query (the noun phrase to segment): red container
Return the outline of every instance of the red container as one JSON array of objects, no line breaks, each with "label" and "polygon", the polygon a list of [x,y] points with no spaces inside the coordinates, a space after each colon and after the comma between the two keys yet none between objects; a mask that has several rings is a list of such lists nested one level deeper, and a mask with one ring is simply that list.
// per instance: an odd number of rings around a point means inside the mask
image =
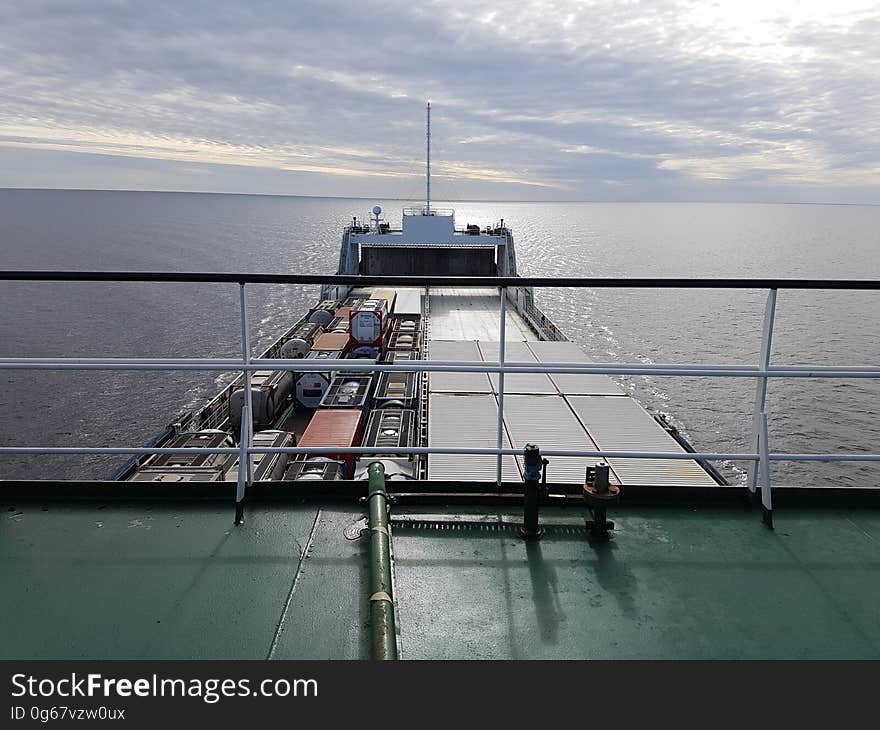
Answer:
[{"label": "red container", "polygon": [[311,348],[311,350],[316,351],[320,350],[325,351],[337,351],[344,352],[348,350],[349,344],[349,333],[330,333],[328,332],[321,335],[317,338]]},{"label": "red container", "polygon": [[[359,445],[363,431],[362,411],[355,409],[319,409],[315,413],[301,437],[298,445],[304,447],[350,447]],[[355,462],[358,456],[354,454],[331,454],[323,453],[322,456],[343,461],[345,466],[345,478],[349,479],[353,478]]]}]

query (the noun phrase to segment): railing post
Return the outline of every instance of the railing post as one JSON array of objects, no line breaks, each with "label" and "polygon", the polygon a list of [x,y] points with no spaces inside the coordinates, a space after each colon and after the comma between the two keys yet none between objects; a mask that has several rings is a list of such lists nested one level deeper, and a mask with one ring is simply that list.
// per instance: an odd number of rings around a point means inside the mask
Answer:
[{"label": "railing post", "polygon": [[760,477],[762,512],[762,520],[771,530],[773,527],[771,485],[770,478],[769,443],[768,436],[767,418],[766,413],[761,413],[760,418],[759,450],[760,460]]},{"label": "railing post", "polygon": [[251,421],[251,416],[246,402],[242,410],[241,425],[239,444],[238,471],[235,504],[235,512],[234,525],[240,525],[244,521],[243,508],[243,502],[245,494],[247,481],[247,472],[244,466],[250,459],[247,449],[250,441],[249,433]]},{"label": "railing post", "polygon": [[[498,374],[498,410],[497,433],[497,449],[503,448],[504,438],[504,405],[505,373],[504,369],[506,345],[506,287],[500,287],[500,326],[499,359],[500,370]],[[499,452],[497,456],[496,475],[496,481],[499,487],[502,483],[502,456]]]},{"label": "railing post", "polygon": [[[768,296],[765,307],[759,369],[765,371],[769,368],[771,356],[772,337],[774,326],[777,295],[777,289],[769,289]],[[756,394],[753,415],[753,420],[750,444],[750,453],[759,453],[762,417],[766,421],[765,410],[768,378],[759,376],[756,381]],[[760,462],[751,461],[748,470],[748,488],[753,494],[756,490],[759,469],[763,468]]]},{"label": "railing post", "polygon": [[246,305],[245,282],[240,282],[241,335],[243,376],[244,400],[240,441],[239,472],[238,486],[236,497],[236,516],[235,523],[240,525],[243,520],[243,501],[246,487],[251,485],[253,480],[251,455],[249,450],[252,443],[253,419],[251,381],[251,373],[249,369],[251,358],[249,343],[249,332]]}]

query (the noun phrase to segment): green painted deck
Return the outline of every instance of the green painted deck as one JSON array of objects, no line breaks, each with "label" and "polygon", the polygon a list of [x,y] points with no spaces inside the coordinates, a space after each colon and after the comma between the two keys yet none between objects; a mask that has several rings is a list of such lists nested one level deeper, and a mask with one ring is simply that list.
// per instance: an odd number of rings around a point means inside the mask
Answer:
[{"label": "green painted deck", "polygon": [[[578,509],[543,509],[542,523],[556,526],[538,543],[522,543],[511,527],[438,527],[427,522],[396,525],[393,546],[402,658],[880,658],[880,509],[787,508],[775,510],[776,531],[766,530],[755,510],[733,505],[689,506],[680,503],[662,507],[620,507],[613,512],[619,530],[611,542],[594,547],[584,538]],[[361,507],[272,504],[250,505],[245,526],[233,528],[231,504],[44,502],[3,503],[0,533],[0,657],[11,658],[360,658],[368,656],[367,544],[344,539],[343,529],[363,514]],[[499,521],[498,510],[402,508],[395,514],[435,512],[440,522],[464,514]],[[516,520],[517,510],[505,508],[503,513]]]}]

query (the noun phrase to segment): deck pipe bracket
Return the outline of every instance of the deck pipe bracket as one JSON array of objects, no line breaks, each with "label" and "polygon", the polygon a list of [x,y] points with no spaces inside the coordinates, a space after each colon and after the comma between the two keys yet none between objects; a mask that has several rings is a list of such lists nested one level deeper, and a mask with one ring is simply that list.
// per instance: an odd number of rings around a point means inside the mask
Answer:
[{"label": "deck pipe bracket", "polygon": [[593,518],[585,521],[591,541],[604,541],[609,539],[610,533],[614,528],[614,523],[607,520],[607,507],[609,503],[617,501],[621,492],[620,487],[610,484],[610,468],[608,462],[600,461],[594,466],[586,468],[583,496]]},{"label": "deck pipe bracket", "polygon": [[540,502],[546,487],[546,467],[549,461],[541,458],[539,447],[532,444],[526,444],[523,451],[524,455],[524,506],[523,523],[518,532],[521,538],[525,540],[539,540],[545,531],[539,524],[539,512]]}]

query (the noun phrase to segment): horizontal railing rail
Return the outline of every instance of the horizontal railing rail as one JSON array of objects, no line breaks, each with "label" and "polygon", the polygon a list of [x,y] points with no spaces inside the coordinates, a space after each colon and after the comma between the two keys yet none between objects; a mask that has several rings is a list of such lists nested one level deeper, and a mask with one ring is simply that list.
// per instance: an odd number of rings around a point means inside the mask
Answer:
[{"label": "horizontal railing rail", "polygon": [[[251,454],[305,454],[324,455],[347,454],[404,456],[439,454],[473,456],[522,455],[522,449],[507,448],[437,447],[264,447],[252,446],[245,450]],[[756,453],[680,452],[655,452],[608,450],[562,450],[541,448],[542,456],[558,457],[692,460],[721,461],[758,461],[762,456]],[[133,447],[3,447],[0,453],[16,454],[83,455],[124,455],[133,454],[150,455],[155,454],[184,455],[196,452],[206,454],[239,454],[241,450],[237,447],[195,448]],[[768,455],[769,461],[814,462],[880,462],[880,454],[811,454],[774,452]]]},{"label": "horizontal railing rail", "polygon": [[488,287],[607,288],[704,288],[744,289],[880,290],[880,280],[848,279],[737,278],[621,277],[488,277],[352,275],[277,274],[273,273],[221,272],[206,273],[198,272],[77,271],[63,270],[0,270],[0,281],[62,281],[187,283],[283,284],[366,286],[388,284],[418,287],[438,286],[484,288]]},{"label": "horizontal railing rail", "polygon": [[[750,462],[748,486],[753,493],[760,486],[765,519],[772,526],[769,463],[782,461],[859,462],[880,462],[880,453],[833,453],[819,454],[770,452],[767,438],[766,389],[770,378],[827,378],[880,379],[880,365],[770,365],[770,353],[778,289],[880,291],[880,281],[852,279],[704,278],[592,278],[401,276],[332,276],[297,274],[102,271],[85,272],[49,271],[0,271],[0,281],[48,281],[130,283],[231,283],[240,286],[241,358],[105,358],[69,357],[47,358],[0,358],[0,370],[237,371],[246,382],[240,444],[236,447],[196,448],[142,447],[68,447],[0,446],[0,455],[36,454],[59,455],[146,455],[204,453],[237,455],[246,468],[239,470],[235,518],[240,519],[245,489],[252,481],[252,455],[264,454],[355,455],[408,455],[448,454],[497,457],[497,481],[500,485],[502,456],[521,455],[520,449],[504,448],[504,378],[507,373],[546,373],[751,378],[757,381],[750,449],[743,453],[685,452],[650,452],[606,449],[580,450],[541,448],[542,455],[553,457],[653,459]],[[757,365],[710,363],[595,363],[561,362],[544,363],[505,361],[507,289],[512,288],[679,288],[768,290],[760,357]],[[499,288],[500,294],[499,361],[446,361],[420,360],[386,364],[349,360],[328,362],[252,357],[245,294],[247,284],[269,284]],[[402,372],[465,372],[498,373],[498,419],[496,448],[450,447],[255,447],[252,442],[250,375],[255,371],[268,369],[304,372]],[[532,305],[531,317],[540,311]]]},{"label": "horizontal railing rail", "polygon": [[0,370],[127,370],[180,371],[189,370],[222,372],[280,370],[300,372],[417,372],[542,373],[673,376],[678,377],[775,378],[827,378],[880,379],[880,366],[825,366],[817,365],[773,366],[763,369],[742,365],[708,364],[587,364],[575,362],[542,363],[513,361],[502,364],[494,361],[450,361],[416,360],[387,364],[351,360],[315,361],[254,358],[245,365],[238,359],[106,358],[0,358]]}]

